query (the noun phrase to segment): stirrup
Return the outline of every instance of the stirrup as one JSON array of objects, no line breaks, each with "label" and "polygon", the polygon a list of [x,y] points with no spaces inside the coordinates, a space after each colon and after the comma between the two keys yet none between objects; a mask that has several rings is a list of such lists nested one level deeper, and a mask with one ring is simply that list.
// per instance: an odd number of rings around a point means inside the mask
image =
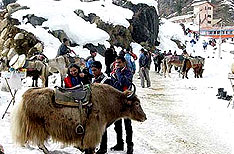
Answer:
[{"label": "stirrup", "polygon": [[75,130],[76,133],[80,135],[83,134],[84,134],[84,127],[80,124],[78,124]]}]

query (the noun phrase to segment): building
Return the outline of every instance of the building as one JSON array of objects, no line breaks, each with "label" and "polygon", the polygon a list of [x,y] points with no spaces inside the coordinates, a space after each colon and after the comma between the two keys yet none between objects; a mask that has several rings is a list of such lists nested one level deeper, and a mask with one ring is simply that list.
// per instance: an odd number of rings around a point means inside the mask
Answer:
[{"label": "building", "polygon": [[199,33],[200,35],[210,37],[216,39],[220,38],[221,39],[226,40],[230,39],[232,42],[234,38],[234,26],[222,26],[222,19],[213,19],[213,13],[214,5],[212,4],[208,1],[200,1],[195,3],[191,5],[195,8],[193,10],[194,18],[194,24],[200,25],[199,26]]},{"label": "building", "polygon": [[201,2],[196,2],[191,5],[195,8],[193,9],[194,19],[194,24],[200,25],[198,26],[201,28],[208,27],[212,27],[213,18],[213,14],[214,4],[213,6],[210,2],[206,1],[199,1]]},{"label": "building", "polygon": [[219,38],[223,40],[227,40],[234,41],[234,27],[232,26],[227,26],[223,27],[219,26],[221,27],[216,27],[204,28],[200,30],[200,35],[210,37],[215,39],[219,39]]},{"label": "building", "polygon": [[184,23],[193,22],[194,17],[193,14],[187,14],[189,15],[177,16],[173,17],[169,19],[168,20],[175,23]]}]

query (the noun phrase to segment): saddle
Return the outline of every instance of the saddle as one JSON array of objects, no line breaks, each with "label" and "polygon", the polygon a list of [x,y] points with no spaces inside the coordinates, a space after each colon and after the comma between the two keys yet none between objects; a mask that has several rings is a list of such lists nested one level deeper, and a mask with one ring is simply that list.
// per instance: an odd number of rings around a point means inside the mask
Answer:
[{"label": "saddle", "polygon": [[85,106],[89,104],[89,101],[91,96],[91,92],[90,85],[86,84],[88,85],[78,85],[74,87],[70,88],[64,88],[56,86],[55,89],[55,102],[58,104],[66,106],[75,107],[80,107]]}]

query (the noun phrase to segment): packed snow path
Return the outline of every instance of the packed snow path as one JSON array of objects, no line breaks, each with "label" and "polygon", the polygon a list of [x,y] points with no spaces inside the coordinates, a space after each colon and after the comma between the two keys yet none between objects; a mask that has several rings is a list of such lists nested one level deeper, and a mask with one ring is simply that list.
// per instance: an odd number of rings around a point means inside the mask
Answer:
[{"label": "packed snow path", "polygon": [[[133,131],[134,153],[137,154],[215,154],[231,154],[233,140],[231,140],[233,135],[231,130],[233,130],[232,109],[230,108],[226,108],[228,101],[220,100],[216,99],[217,88],[212,86],[213,81],[208,78],[198,79],[193,78],[192,74],[189,75],[190,79],[179,79],[177,72],[173,71],[171,78],[165,78],[157,73],[151,71],[150,74],[152,84],[151,88],[140,88],[140,80],[136,74],[134,78],[134,82],[137,86],[137,94],[141,101],[142,106],[147,116],[147,120],[142,123],[133,121]],[[43,153],[35,147],[31,149],[19,147],[12,143],[10,132],[10,117],[8,113],[0,124],[1,132],[0,136],[1,140],[0,141],[4,148],[6,154],[24,153],[33,154]],[[61,144],[49,142],[48,149],[54,154],[68,154],[81,153],[77,149],[70,147],[62,148]],[[114,146],[116,142],[116,134],[115,134],[113,124],[108,130],[108,148]],[[126,144],[124,152],[115,152],[108,150],[108,153],[118,154],[122,154],[126,153]],[[2,113],[8,104],[1,104],[1,111]],[[7,93],[1,92],[1,97],[5,99]],[[123,126],[124,138],[125,140],[125,131]],[[23,95],[20,92],[16,95]]]}]

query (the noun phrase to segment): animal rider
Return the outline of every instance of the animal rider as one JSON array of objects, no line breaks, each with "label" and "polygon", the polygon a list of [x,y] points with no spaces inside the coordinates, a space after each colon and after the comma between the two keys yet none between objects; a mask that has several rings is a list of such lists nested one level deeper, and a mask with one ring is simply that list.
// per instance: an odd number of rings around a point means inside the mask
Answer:
[{"label": "animal rider", "polygon": [[[102,64],[98,61],[94,61],[91,66],[92,72],[94,76],[93,84],[94,83],[100,83],[104,84],[113,85],[112,80],[108,76],[103,73],[102,74],[101,68],[102,70]],[[105,130],[104,134],[103,134],[100,146],[100,149],[95,153],[98,154],[105,154],[107,151],[107,130]]]},{"label": "animal rider", "polygon": [[69,41],[66,37],[65,39],[64,37],[63,42],[60,46],[58,50],[57,55],[56,57],[61,56],[62,54],[62,56],[72,52],[75,54],[75,52],[69,48],[68,49],[69,43]]},{"label": "animal rider", "polygon": [[68,76],[64,79],[65,87],[67,88],[71,88],[80,84],[81,84],[84,77],[84,73],[81,72],[80,67],[76,64],[72,63],[68,68]]},{"label": "animal rider", "polygon": [[[131,70],[126,67],[126,59],[122,56],[118,56],[116,59],[115,64],[116,62],[116,68],[111,74],[111,78],[113,82],[113,87],[121,91],[124,91],[128,89],[132,83],[133,74],[132,74]],[[123,151],[124,149],[124,143],[122,137],[122,118],[114,123],[115,124],[115,128],[114,128],[117,134],[117,143],[113,148],[112,146],[111,150],[118,151]],[[127,153],[128,154],[132,154],[133,152],[133,147],[132,136],[133,132],[132,129],[131,120],[129,119],[124,119],[125,128],[126,132]]]}]

